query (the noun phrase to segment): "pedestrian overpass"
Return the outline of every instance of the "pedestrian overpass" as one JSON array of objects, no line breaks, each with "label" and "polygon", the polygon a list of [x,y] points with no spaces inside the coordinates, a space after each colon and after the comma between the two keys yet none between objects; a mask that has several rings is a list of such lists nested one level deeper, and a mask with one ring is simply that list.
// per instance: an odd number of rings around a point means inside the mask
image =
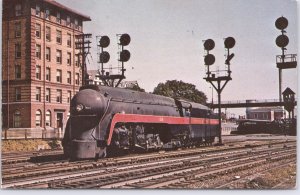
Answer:
[{"label": "pedestrian overpass", "polygon": [[[265,99],[261,100],[245,100],[227,101],[221,101],[221,108],[237,108],[254,107],[269,107],[280,106],[284,106],[285,103],[284,102],[279,100],[280,99]],[[206,104],[208,105],[207,106],[213,109],[218,108],[218,102],[211,102]],[[297,104],[297,102],[295,102],[295,107]]]}]

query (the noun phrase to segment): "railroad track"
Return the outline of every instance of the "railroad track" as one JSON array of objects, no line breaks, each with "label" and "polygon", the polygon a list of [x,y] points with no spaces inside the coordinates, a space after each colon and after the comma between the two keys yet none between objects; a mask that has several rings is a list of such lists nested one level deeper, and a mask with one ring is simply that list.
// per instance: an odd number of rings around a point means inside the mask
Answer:
[{"label": "railroad track", "polygon": [[[118,187],[131,188],[138,188],[145,187],[154,188],[171,186],[186,178],[187,172],[192,171],[192,173],[202,170],[207,170],[212,167],[213,163],[222,163],[218,166],[223,166],[226,161],[228,165],[231,165],[236,161],[242,162],[243,157],[245,162],[250,159],[256,162],[260,158],[266,159],[272,154],[277,152],[286,152],[287,148],[294,153],[294,142],[282,142],[278,143],[271,143],[260,146],[233,148],[225,148],[217,150],[212,149],[207,151],[202,149],[185,150],[174,152],[158,154],[149,154],[138,156],[134,156],[111,159],[104,159],[97,161],[71,162],[66,162],[58,163],[50,167],[50,165],[31,168],[26,168],[20,173],[13,173],[3,170],[3,187],[6,188],[114,188]],[[158,179],[156,184],[153,179]],[[168,178],[168,181],[163,182],[166,178]],[[148,186],[147,182],[151,182]]]},{"label": "railroad track", "polygon": [[[101,180],[101,186],[94,177],[93,180],[86,180],[82,183],[75,182],[75,185],[71,183],[66,185],[60,185],[64,188],[83,186],[89,188],[151,188],[182,188],[187,185],[200,179],[205,180],[210,177],[216,177],[219,175],[229,171],[234,171],[243,168],[248,167],[252,167],[263,162],[267,162],[266,159],[259,160],[262,158],[271,155],[269,154],[263,154],[252,157],[241,155],[236,158],[232,157],[225,160],[217,159],[210,159],[204,165],[202,162],[196,161],[180,164],[175,164],[172,166],[169,165],[166,170],[163,166],[156,169],[148,170],[148,176],[146,178],[147,172],[143,171],[139,172],[142,177],[137,177],[140,175],[135,173],[131,179],[130,174],[126,174],[126,180],[124,181],[116,182],[121,176],[114,177],[113,183],[109,183],[112,179],[108,179],[108,184],[104,185]],[[285,150],[283,157],[288,157]],[[290,151],[290,155],[295,155],[293,153],[296,151]],[[88,183],[92,181],[91,185]],[[267,157],[270,159],[273,157]],[[107,178],[104,180],[107,181]]]},{"label": "railroad track", "polygon": [[[25,152],[3,153],[1,159],[2,163],[2,167],[5,171],[6,170],[14,166],[18,167],[27,166],[25,165],[30,164],[34,163],[40,165],[40,163],[51,162],[56,163],[53,161],[57,161],[59,162],[67,159],[64,159],[62,150],[46,150],[44,151],[39,151]],[[272,144],[277,143],[283,143],[294,142],[292,141],[284,141],[280,142],[272,140],[270,141],[264,141],[256,142],[254,141],[250,142],[251,147],[255,147]],[[235,142],[232,141],[227,143],[227,146],[231,148],[232,149],[236,149],[245,147],[244,140],[243,142],[239,141]],[[204,151],[211,151],[218,150],[226,148],[226,146],[224,147],[217,147],[213,146],[215,147],[201,147],[203,152]],[[194,149],[198,151],[199,151],[199,148]],[[154,154],[149,154],[152,155]]]},{"label": "railroad track", "polygon": [[45,157],[49,158],[47,160],[51,159],[51,156],[55,157],[53,156],[61,155],[63,154],[62,150],[45,150],[41,151],[23,152],[9,152],[11,153],[6,152],[1,154],[1,159],[2,167],[7,165],[9,166],[20,163],[32,162],[33,161],[36,159],[42,159],[40,158]]},{"label": "railroad track", "polygon": [[[247,170],[247,169],[236,172],[232,174],[229,173],[225,176],[218,179],[219,181],[214,181],[214,179],[209,180],[205,181],[206,182],[202,184],[202,187],[207,186],[208,182],[210,187],[217,189],[221,189],[244,188],[244,186],[239,185],[245,183],[270,171],[276,170],[290,166],[295,165],[296,165],[296,159],[294,158],[277,159],[278,161],[269,162],[268,164],[264,164],[260,166],[252,167],[252,169]],[[282,178],[282,182],[279,183],[274,186],[271,187],[273,188],[277,188],[279,187],[287,181],[286,179]],[[221,183],[220,181],[221,179],[222,181]]]},{"label": "railroad track", "polygon": [[[146,161],[152,160],[150,161],[158,160],[166,158],[174,158],[182,156],[196,155],[200,155],[209,152],[209,153],[225,151],[229,152],[232,151],[244,150],[244,149],[248,150],[249,145],[245,146],[229,147],[212,147],[204,149],[199,149],[199,148],[187,150],[175,151],[164,153],[154,153],[124,157],[104,159],[97,161],[71,162],[66,161],[68,160],[53,161],[42,163],[31,163],[23,165],[24,164],[11,164],[2,166],[3,170],[2,174],[4,181],[22,179],[27,177],[28,178],[40,175],[51,174],[58,174],[62,171],[64,173],[68,171],[77,171],[97,168],[113,166],[120,166],[124,164],[128,164],[139,163]],[[258,147],[268,146],[271,144],[275,144],[289,143],[287,142],[275,142],[273,143],[267,143],[254,145],[250,146],[253,148]],[[44,158],[48,156],[40,156]]]}]

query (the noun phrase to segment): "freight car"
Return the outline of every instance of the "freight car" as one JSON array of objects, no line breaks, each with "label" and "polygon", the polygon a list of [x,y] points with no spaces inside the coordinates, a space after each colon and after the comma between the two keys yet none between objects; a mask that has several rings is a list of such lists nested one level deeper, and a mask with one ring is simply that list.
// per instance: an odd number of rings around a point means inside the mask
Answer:
[{"label": "freight car", "polygon": [[72,159],[83,159],[104,157],[107,155],[112,155],[124,150],[129,151],[144,151],[156,149],[165,149],[194,146],[198,146],[202,144],[212,144],[215,138],[218,134],[218,121],[217,116],[207,106],[176,98],[172,98],[125,89],[100,86],[89,85],[81,87],[80,91],[72,98],[70,105],[70,117],[67,123],[64,137],[62,143],[65,155]]}]

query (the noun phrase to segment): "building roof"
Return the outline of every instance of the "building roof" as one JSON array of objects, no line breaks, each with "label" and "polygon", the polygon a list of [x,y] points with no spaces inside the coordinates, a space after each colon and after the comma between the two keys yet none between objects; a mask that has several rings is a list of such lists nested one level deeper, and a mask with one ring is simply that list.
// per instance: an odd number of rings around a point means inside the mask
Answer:
[{"label": "building roof", "polygon": [[53,0],[44,0],[45,2],[57,7],[61,9],[66,10],[75,14],[79,16],[85,21],[91,21],[91,18],[88,16],[80,13],[72,9],[57,2]]},{"label": "building roof", "polygon": [[288,87],[287,87],[282,94],[284,95],[287,94],[296,94]]},{"label": "building roof", "polygon": [[268,112],[275,111],[280,112],[284,111],[282,107],[262,107],[260,108],[256,108],[249,110],[248,109],[248,113],[255,112]]}]

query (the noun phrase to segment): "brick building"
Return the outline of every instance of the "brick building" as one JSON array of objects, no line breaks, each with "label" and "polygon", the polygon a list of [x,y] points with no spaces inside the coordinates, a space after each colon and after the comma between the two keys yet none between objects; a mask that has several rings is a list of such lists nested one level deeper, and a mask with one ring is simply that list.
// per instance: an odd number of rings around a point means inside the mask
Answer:
[{"label": "brick building", "polygon": [[69,103],[71,98],[79,89],[82,82],[81,79],[80,55],[74,55],[80,52],[75,49],[75,35],[83,34],[83,22],[92,20],[89,17],[79,13],[53,0],[3,0],[2,39],[2,117],[3,129],[23,128],[34,129],[46,129],[61,128],[65,126],[69,111]]}]

